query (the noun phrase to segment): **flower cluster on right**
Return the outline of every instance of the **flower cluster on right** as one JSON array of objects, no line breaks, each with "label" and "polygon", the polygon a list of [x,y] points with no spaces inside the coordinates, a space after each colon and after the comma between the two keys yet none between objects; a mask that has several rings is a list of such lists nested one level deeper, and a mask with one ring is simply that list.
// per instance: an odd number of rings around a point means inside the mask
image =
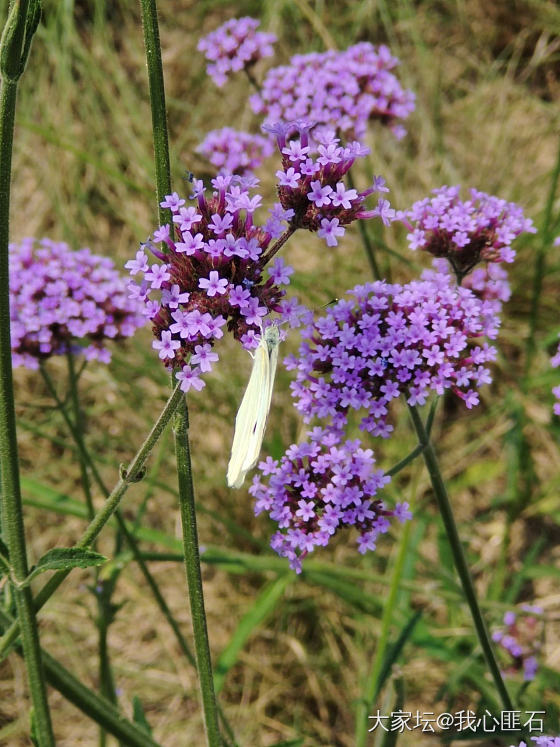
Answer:
[{"label": "flower cluster on right", "polygon": [[464,201],[459,198],[460,186],[443,186],[432,191],[432,196],[417,202],[408,210],[397,213],[397,218],[403,222],[410,232],[407,237],[411,250],[421,249],[430,253],[434,256],[447,258],[460,280],[481,261],[512,263],[516,252],[511,248],[512,241],[522,233],[536,231],[530,218],[525,218],[521,206],[471,188],[470,193],[471,199]]}]

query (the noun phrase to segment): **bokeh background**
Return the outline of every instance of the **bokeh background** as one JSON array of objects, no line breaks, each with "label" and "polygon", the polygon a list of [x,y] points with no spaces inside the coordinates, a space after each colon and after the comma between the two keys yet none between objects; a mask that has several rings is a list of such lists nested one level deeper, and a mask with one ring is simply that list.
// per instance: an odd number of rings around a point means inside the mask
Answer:
[{"label": "bokeh background", "polygon": [[[373,173],[386,177],[393,206],[404,209],[443,183],[469,185],[521,204],[541,232],[517,243],[518,257],[511,270],[512,300],[506,305],[493,384],[483,389],[480,406],[472,412],[450,397],[440,405],[433,434],[489,626],[499,628],[504,612],[518,603],[537,603],[546,611],[539,676],[519,697],[523,708],[546,709],[549,732],[557,730],[560,705],[560,500],[560,426],[552,417],[552,389],[559,377],[548,365],[560,327],[560,250],[551,241],[559,233],[560,200],[553,177],[558,168],[560,121],[560,8],[551,0],[455,0],[264,0],[159,0],[174,189],[186,194],[185,170],[209,178],[212,169],[194,151],[208,130],[228,125],[257,132],[260,124],[248,105],[249,83],[241,74],[220,90],[207,76],[197,40],[233,16],[252,15],[277,36],[276,56],[258,65],[256,75],[298,53],[345,47],[360,40],[387,44],[401,62],[396,75],[418,95],[416,109],[406,124],[409,134],[400,142],[380,126],[370,128],[371,162],[355,176],[359,186],[369,185]],[[221,702],[241,745],[257,746],[304,738],[295,744],[346,747],[354,743],[354,713],[373,659],[400,531],[397,527],[372,554],[358,557],[352,537],[343,535],[311,560],[300,578],[267,548],[272,526],[264,516],[255,519],[248,490],[230,491],[224,484],[234,417],[251,361],[233,340],[223,340],[220,365],[202,392],[189,395],[192,447],[211,650],[221,665]],[[139,4],[130,0],[45,0],[44,14],[19,91],[14,153],[11,240],[44,235],[109,256],[121,267],[157,225],[150,113]],[[437,712],[477,707],[482,693],[493,698],[422,464],[418,461],[389,485],[388,500],[410,500],[415,512],[391,636],[393,643],[417,611],[422,613],[380,697],[379,708],[396,709],[400,691],[406,711]],[[134,697],[139,697],[156,739],[167,747],[203,744],[196,679],[130,557],[116,546],[112,528],[103,535],[98,548],[122,565],[113,600],[119,607],[108,635],[120,705],[130,716]],[[64,424],[37,373],[15,371],[20,453],[30,552],[34,561],[50,547],[73,544],[85,526],[79,470]],[[81,378],[82,401],[87,412],[87,441],[109,486],[142,441],[169,394],[169,380],[152,347],[148,327],[115,351],[111,365],[89,364]],[[138,521],[143,550],[170,555],[149,565],[189,641],[190,625],[180,547],[171,432],[162,437],[151,459],[147,479],[130,489],[121,507],[126,518]],[[75,571],[40,614],[42,644],[87,684],[97,687],[96,608],[89,572]],[[336,250],[310,234],[296,234],[282,253],[296,269],[293,289],[317,310],[368,275],[368,266],[355,225]],[[27,745],[29,709],[22,661],[13,655],[0,665],[0,744]],[[289,395],[289,376],[280,366],[263,453],[279,457],[302,429]],[[373,228],[384,273],[396,281],[412,279],[428,261],[406,249],[403,230]],[[53,691],[50,696],[59,746],[96,745],[98,728]],[[394,438],[374,445],[379,465],[388,469],[416,445],[403,407]],[[259,171],[267,208],[274,202],[274,173],[280,164],[274,157]],[[399,738],[399,745],[434,745],[438,739],[417,733]],[[64,392],[65,362],[53,360],[48,367]],[[536,326],[530,323],[537,288]],[[296,349],[298,339],[289,339],[284,350]]]}]

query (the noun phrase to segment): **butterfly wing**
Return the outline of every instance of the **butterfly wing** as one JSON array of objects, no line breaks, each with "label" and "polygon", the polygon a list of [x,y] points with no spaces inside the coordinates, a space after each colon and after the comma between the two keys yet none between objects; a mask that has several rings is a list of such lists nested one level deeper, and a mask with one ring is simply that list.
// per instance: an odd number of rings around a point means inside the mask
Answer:
[{"label": "butterfly wing", "polygon": [[230,460],[227,473],[227,482],[230,487],[238,488],[242,485],[247,471],[251,468],[253,461],[257,461],[254,454],[259,436],[258,447],[260,451],[266,416],[261,416],[267,403],[268,393],[269,370],[270,366],[268,348],[263,336],[254,354],[253,366],[249,380],[235,420],[235,427]]}]

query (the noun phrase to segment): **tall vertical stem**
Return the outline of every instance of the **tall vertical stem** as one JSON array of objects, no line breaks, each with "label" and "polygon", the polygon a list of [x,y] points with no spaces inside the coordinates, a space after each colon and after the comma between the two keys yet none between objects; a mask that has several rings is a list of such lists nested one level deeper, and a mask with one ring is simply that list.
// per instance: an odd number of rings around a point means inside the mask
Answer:
[{"label": "tall vertical stem", "polygon": [[202,696],[208,745],[214,747],[221,745],[221,741],[218,724],[218,715],[214,687],[203,594],[192,473],[188,435],[188,413],[186,403],[183,399],[176,412],[174,426],[182,531],[183,549],[190,601],[197,665]]},{"label": "tall vertical stem", "polygon": [[438,507],[445,529],[451,549],[456,569],[462,585],[464,594],[472,616],[479,642],[502,703],[506,710],[513,711],[514,707],[501,675],[488,631],[477,600],[476,593],[470,572],[458,532],[446,487],[441,474],[433,445],[416,408],[409,405],[409,409],[419,441],[424,447],[422,454],[427,468]]},{"label": "tall vertical stem", "polygon": [[17,82],[24,64],[25,28],[29,6],[27,0],[12,4],[0,51],[2,79],[0,90],[0,464],[2,503],[2,529],[8,545],[18,620],[20,625],[26,669],[35,716],[36,734],[40,747],[50,747],[54,741],[41,656],[37,623],[30,589],[19,587],[28,574],[28,567],[20,486],[11,354],[9,278],[9,228],[11,173]]},{"label": "tall vertical stem", "polygon": [[[190,451],[188,436],[188,411],[186,402],[183,396],[175,416],[175,444],[179,489],[179,496],[183,533],[183,543],[188,589],[190,600],[197,665],[202,696],[207,740],[209,747],[218,747],[221,743],[218,721],[218,712],[214,688],[203,596]],[[169,212],[162,209],[160,204],[166,194],[171,193],[171,181],[164,84],[156,5],[155,0],[140,0],[148,71],[153,131],[157,194],[160,223],[165,223]]]},{"label": "tall vertical stem", "polygon": [[156,0],[140,0],[148,74],[155,161],[156,193],[160,225],[169,220],[170,212],[159,205],[166,195],[171,192],[171,178],[164,82],[156,4]]}]

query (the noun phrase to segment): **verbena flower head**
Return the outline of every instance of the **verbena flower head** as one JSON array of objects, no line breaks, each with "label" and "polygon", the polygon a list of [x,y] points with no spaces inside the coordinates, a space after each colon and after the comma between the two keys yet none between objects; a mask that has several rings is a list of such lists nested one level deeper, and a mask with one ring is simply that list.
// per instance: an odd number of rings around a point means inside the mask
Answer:
[{"label": "verbena flower head", "polygon": [[449,275],[434,273],[405,285],[391,285],[382,281],[357,286],[313,323],[304,327],[299,355],[286,358],[286,365],[298,373],[291,392],[306,423],[316,418],[329,423],[338,433],[344,428],[352,411],[360,414],[360,428],[377,436],[388,437],[393,429],[388,421],[390,402],[403,394],[410,405],[423,405],[432,392],[440,394],[449,389],[456,393],[469,409],[479,403],[478,388],[492,380],[486,364],[495,359],[496,351],[484,338],[495,339],[500,325],[492,304],[478,299],[471,290],[454,285]]},{"label": "verbena flower head", "polygon": [[273,54],[273,45],[277,38],[274,34],[257,31],[260,22],[256,19],[249,17],[243,17],[238,19],[231,19],[199,41],[197,49],[205,54],[208,63],[207,72],[213,79],[217,86],[222,87],[231,73],[250,68],[259,60]]},{"label": "verbena flower head", "polygon": [[[547,736],[543,735],[541,736],[537,736],[531,737],[531,741],[541,747],[560,747],[560,737]],[[524,741],[520,741],[519,745],[512,745],[509,747],[532,747]]]},{"label": "verbena flower head", "polygon": [[331,538],[344,528],[353,527],[357,532],[358,551],[362,553],[375,549],[378,536],[388,531],[390,525],[389,518],[395,516],[403,521],[409,518],[408,503],[400,504],[391,511],[375,494],[391,479],[381,471],[374,468],[375,462],[372,450],[363,448],[359,440],[343,440],[336,434],[316,427],[308,434],[305,442],[290,446],[280,461],[268,458],[259,465],[263,476],[254,476],[250,492],[256,498],[255,513],[268,512],[271,518],[278,523],[279,531],[271,538],[271,546],[280,555],[289,559],[291,568],[300,573],[302,559],[319,546],[326,546]]},{"label": "verbena flower head", "polygon": [[515,256],[515,252],[511,245],[513,240],[524,232],[535,233],[536,229],[530,219],[524,217],[522,208],[518,205],[470,188],[471,199],[464,201],[459,198],[460,186],[444,187],[433,190],[432,196],[416,202],[409,210],[398,212],[397,216],[410,231],[407,237],[411,250],[422,249],[437,257],[445,257],[451,264],[457,276],[461,278],[470,272],[479,261],[511,263]]},{"label": "verbena flower head", "polygon": [[9,245],[11,342],[13,365],[37,369],[40,362],[53,355],[59,355],[71,351],[76,354],[82,354],[89,360],[110,361],[111,353],[106,344],[108,340],[118,340],[131,336],[137,328],[145,323],[138,301],[128,296],[126,279],[118,273],[111,259],[93,254],[87,247],[74,252],[66,243],[43,239],[27,238]]},{"label": "verbena flower head", "polygon": [[[215,341],[223,337],[225,326],[248,348],[255,347],[266,315],[273,311],[291,320],[297,310],[293,302],[282,301],[293,270],[279,258],[265,271],[264,266],[268,260],[265,253],[272,239],[281,233],[282,211],[277,205],[271,218],[264,227],[253,223],[253,213],[261,203],[260,195],[251,196],[248,184],[257,184],[255,178],[249,181],[230,175],[221,175],[212,180],[214,191],[207,197],[201,181],[194,181],[193,203],[187,207],[177,193],[168,196],[160,205],[171,210],[174,224],[160,227],[126,266],[140,283],[132,281],[129,286],[131,296],[145,302],[145,314],[151,319],[155,338],[153,345],[166,368],[181,368],[177,376],[184,391],[205,386],[199,375],[211,370],[218,357],[212,350]],[[159,261],[151,262],[150,254]]]},{"label": "verbena flower head", "polygon": [[365,201],[371,194],[388,191],[382,178],[375,176],[373,186],[361,192],[346,186],[343,179],[357,158],[365,157],[370,150],[356,141],[344,147],[331,129],[315,135],[316,146],[311,144],[309,133],[315,124],[303,121],[287,122],[278,122],[272,125],[263,125],[263,129],[275,135],[282,158],[282,170],[277,171],[279,200],[283,208],[291,215],[290,226],[295,229],[303,228],[315,232],[326,241],[328,246],[336,246],[340,237],[345,233],[345,226],[358,219],[379,217],[388,225],[396,214],[386,199],[379,199],[377,207],[369,210],[365,209]]},{"label": "verbena flower head", "polygon": [[384,45],[376,47],[368,42],[362,42],[342,51],[329,50],[325,52],[293,56],[289,65],[276,67],[268,71],[259,93],[250,98],[251,106],[256,113],[265,116],[268,123],[283,120],[308,119],[319,123],[318,129],[333,129],[349,138],[363,139],[369,121],[376,120],[389,127],[397,137],[402,137],[406,131],[400,122],[408,117],[414,108],[414,93],[404,90],[393,71],[400,62]]},{"label": "verbena flower head", "polygon": [[511,611],[506,612],[503,620],[504,628],[493,632],[492,639],[508,654],[509,662],[505,674],[513,674],[522,673],[524,681],[530,681],[534,679],[538,666],[537,657],[541,648],[541,640],[543,631],[542,608],[529,605],[522,605],[522,614]]},{"label": "verbena flower head", "polygon": [[258,168],[264,160],[274,152],[274,147],[268,138],[258,135],[235,130],[229,127],[225,127],[221,129],[210,131],[202,143],[198,146],[197,151],[206,157],[218,172],[243,175],[251,172]]},{"label": "verbena flower head", "polygon": [[[553,410],[555,414],[560,416],[560,385],[552,389],[554,395],[558,401],[554,403]],[[556,368],[560,367],[560,342],[559,344],[556,353],[551,360],[551,365]]]}]

